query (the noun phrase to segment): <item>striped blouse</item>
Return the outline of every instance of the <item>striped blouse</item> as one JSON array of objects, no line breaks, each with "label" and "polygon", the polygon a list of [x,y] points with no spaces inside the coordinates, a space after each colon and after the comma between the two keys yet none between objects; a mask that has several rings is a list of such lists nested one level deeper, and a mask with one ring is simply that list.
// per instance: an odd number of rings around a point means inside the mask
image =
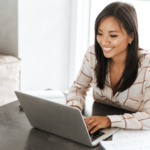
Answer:
[{"label": "striped blouse", "polygon": [[96,82],[96,78],[94,72],[95,65],[96,63],[95,48],[96,47],[92,46],[87,49],[87,50],[83,59],[83,62],[80,70],[75,80],[68,93],[66,101],[66,105],[71,106],[79,106],[82,111],[85,105],[86,92],[90,90],[91,86],[93,89],[93,97],[94,101],[101,103],[128,110],[134,113],[126,113],[123,115],[108,115],[108,116],[111,121],[111,127],[115,127],[131,129],[150,129],[150,52],[143,50],[140,51],[140,55],[142,55],[139,62],[138,75],[134,83],[129,88],[122,92],[117,92],[113,97],[113,92],[111,88],[109,69],[107,66],[108,70],[108,74],[107,72],[104,88],[103,90],[97,87]]}]

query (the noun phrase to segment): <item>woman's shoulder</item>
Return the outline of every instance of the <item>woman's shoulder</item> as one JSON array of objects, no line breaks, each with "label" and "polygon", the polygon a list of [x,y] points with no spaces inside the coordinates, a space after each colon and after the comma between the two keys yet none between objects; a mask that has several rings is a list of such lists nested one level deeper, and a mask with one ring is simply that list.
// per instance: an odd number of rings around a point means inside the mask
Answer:
[{"label": "woman's shoulder", "polygon": [[150,50],[148,50],[142,49],[144,50],[140,50],[140,55],[144,57],[144,59],[150,59]]},{"label": "woman's shoulder", "polygon": [[93,58],[94,60],[96,56],[95,51],[95,46],[93,45],[91,46],[89,46],[86,53],[86,56],[88,56],[88,58],[93,60]]},{"label": "woman's shoulder", "polygon": [[95,45],[90,45],[92,46],[89,46],[87,51],[89,52],[87,53],[91,53],[95,54]]},{"label": "woman's shoulder", "polygon": [[146,68],[150,66],[150,50],[147,50],[143,49],[145,50],[140,50],[140,60],[141,66],[142,68]]}]

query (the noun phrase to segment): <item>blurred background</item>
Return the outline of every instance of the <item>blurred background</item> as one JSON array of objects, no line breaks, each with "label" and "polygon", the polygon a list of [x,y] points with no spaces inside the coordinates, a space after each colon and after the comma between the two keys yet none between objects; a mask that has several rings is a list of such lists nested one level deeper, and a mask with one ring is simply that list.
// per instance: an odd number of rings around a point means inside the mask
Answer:
[{"label": "blurred background", "polygon": [[[21,91],[26,90],[43,90],[48,88],[55,89],[59,89],[63,91],[68,90],[73,83],[79,71],[82,61],[84,54],[88,47],[94,44],[94,23],[97,16],[104,7],[110,3],[116,1],[110,0],[58,0],[14,0],[0,0],[0,53],[8,54],[14,56],[21,58]],[[139,35],[140,47],[149,50],[150,48],[150,41],[149,37],[150,33],[150,18],[150,0],[129,0],[131,1],[124,0],[120,0],[120,1],[129,3],[133,5],[137,11],[139,28]]]}]

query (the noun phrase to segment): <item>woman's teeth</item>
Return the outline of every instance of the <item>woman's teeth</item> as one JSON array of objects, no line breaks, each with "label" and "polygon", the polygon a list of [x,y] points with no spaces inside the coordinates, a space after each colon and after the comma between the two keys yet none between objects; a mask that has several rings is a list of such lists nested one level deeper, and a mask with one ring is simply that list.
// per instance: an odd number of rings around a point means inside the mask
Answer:
[{"label": "woman's teeth", "polygon": [[107,53],[111,51],[113,48],[105,48],[104,46],[103,51]]},{"label": "woman's teeth", "polygon": [[112,49],[113,48],[104,48],[104,50],[108,51]]}]

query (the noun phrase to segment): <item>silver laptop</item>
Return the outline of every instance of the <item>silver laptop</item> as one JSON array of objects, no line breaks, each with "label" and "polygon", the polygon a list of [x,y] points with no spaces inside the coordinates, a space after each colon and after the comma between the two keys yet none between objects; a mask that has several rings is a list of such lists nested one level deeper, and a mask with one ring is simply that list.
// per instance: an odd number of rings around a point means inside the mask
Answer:
[{"label": "silver laptop", "polygon": [[51,133],[71,140],[91,147],[96,146],[100,141],[105,139],[107,138],[119,130],[119,128],[108,128],[101,130],[100,130],[95,133],[91,135],[88,131],[84,121],[84,116],[83,118],[82,114],[77,108],[71,107],[61,104],[45,99],[19,92],[15,91],[17,92],[15,92],[22,107],[31,125],[36,128],[46,131]]}]

